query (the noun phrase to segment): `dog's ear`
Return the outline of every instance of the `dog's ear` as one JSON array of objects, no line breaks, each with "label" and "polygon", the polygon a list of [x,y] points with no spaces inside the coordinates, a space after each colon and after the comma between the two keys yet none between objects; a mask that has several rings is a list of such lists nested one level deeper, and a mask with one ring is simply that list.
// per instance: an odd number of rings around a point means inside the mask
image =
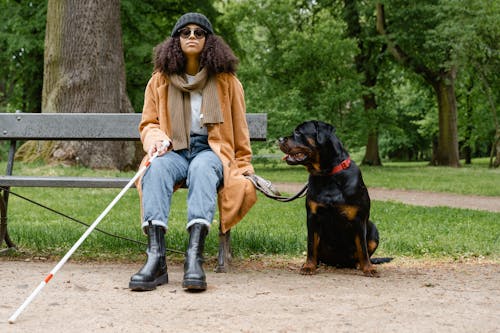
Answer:
[{"label": "dog's ear", "polygon": [[329,124],[319,121],[316,124],[316,132],[317,140],[318,144],[322,144],[326,142],[326,141],[330,139],[332,133],[335,133],[335,127]]}]

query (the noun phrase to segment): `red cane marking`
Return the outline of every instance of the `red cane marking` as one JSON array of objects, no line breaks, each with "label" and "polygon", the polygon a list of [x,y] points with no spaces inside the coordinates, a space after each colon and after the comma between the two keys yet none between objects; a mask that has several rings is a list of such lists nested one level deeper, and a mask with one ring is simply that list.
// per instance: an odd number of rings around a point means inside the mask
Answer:
[{"label": "red cane marking", "polygon": [[47,283],[52,279],[53,275],[54,274],[51,274],[47,275],[47,276],[44,281],[46,282],[44,283]]},{"label": "red cane marking", "polygon": [[147,167],[151,164],[151,161],[147,161],[145,164],[146,168]]}]

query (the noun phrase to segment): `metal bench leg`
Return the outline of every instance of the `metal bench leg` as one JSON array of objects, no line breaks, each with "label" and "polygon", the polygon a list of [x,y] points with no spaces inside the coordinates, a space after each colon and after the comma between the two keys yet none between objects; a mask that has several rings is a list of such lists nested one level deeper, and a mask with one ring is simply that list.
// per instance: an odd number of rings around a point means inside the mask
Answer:
[{"label": "metal bench leg", "polygon": [[8,231],[9,230],[6,230],[5,239],[6,245],[7,243],[8,248],[4,250],[15,250],[17,248],[15,244],[10,238]]},{"label": "metal bench leg", "polygon": [[0,252],[5,252],[3,251],[8,250],[16,247],[14,243],[11,240],[8,233],[7,226],[7,201],[6,203],[7,198],[6,196],[7,192],[2,190],[3,194],[4,195],[0,195],[0,249],[4,240],[5,240],[6,244],[8,247],[8,249],[0,250]]},{"label": "metal bench leg", "polygon": [[[6,209],[3,195],[2,195],[0,195],[0,248],[5,238],[7,229],[7,222]],[[3,191],[2,190],[2,194],[5,192]]]},{"label": "metal bench leg", "polygon": [[230,240],[230,229],[226,233],[222,233],[222,231],[219,231],[219,247],[218,260],[217,265],[214,272],[220,273],[224,273],[228,272],[230,263],[232,259],[232,256]]},{"label": "metal bench leg", "polygon": [[[10,187],[7,187],[0,189],[0,249],[1,249],[4,239],[9,249],[0,250],[0,252],[3,252],[11,249],[15,249],[15,244],[11,240],[8,233],[7,226],[7,209],[8,205],[9,191]],[[12,175],[15,153],[17,144],[16,140],[11,140],[10,145],[9,151],[6,171],[6,175]]]}]

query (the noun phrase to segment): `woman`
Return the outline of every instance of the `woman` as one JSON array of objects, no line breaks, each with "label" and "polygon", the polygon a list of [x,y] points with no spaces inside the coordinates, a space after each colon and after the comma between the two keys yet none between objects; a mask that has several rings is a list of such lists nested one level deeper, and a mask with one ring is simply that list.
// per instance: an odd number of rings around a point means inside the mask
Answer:
[{"label": "woman", "polygon": [[183,288],[190,290],[205,290],[207,286],[205,274],[202,268],[204,243],[214,216],[217,202],[219,207],[221,228],[224,233],[241,220],[257,200],[254,185],[242,175],[255,173],[251,163],[252,154],[245,112],[244,92],[241,84],[235,75],[238,60],[222,38],[214,34],[211,23],[204,15],[197,13],[187,13],[179,18],[172,31],[171,36],[154,49],[154,72],[146,88],[142,120],[139,127],[143,147],[147,154],[142,162],[143,166],[155,153],[159,153],[136,186],[141,194],[142,226],[148,237],[147,260],[144,266],[132,276],[129,285],[132,290],[153,290],[157,286],[168,282],[164,236],[167,229],[172,195],[176,188],[185,183],[188,188],[187,207],[187,229],[189,233],[189,241],[184,266]]}]

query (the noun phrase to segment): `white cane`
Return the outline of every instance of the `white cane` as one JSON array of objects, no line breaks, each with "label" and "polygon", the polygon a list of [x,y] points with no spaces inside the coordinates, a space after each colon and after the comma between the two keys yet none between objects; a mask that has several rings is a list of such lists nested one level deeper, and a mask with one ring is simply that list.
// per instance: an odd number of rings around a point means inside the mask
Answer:
[{"label": "white cane", "polygon": [[[153,160],[157,157],[159,152],[157,151],[145,165],[139,169],[139,170],[134,176],[114,199],[99,216],[66,254],[31,294],[24,302],[8,320],[9,324],[13,324],[21,313],[33,300],[43,288],[53,277],[66,262],[76,250],[97,226],[126,192],[150,165]],[[163,143],[161,150],[167,149],[170,143],[166,139]]]}]

